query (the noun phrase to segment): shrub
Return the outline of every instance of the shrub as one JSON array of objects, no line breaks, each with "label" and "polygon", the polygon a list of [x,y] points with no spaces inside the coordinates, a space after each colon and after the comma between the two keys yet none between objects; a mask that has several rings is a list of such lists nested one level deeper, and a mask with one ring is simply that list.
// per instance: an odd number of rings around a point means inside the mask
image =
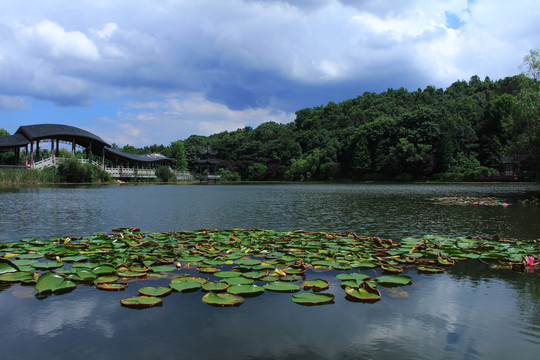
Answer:
[{"label": "shrub", "polygon": [[58,175],[61,181],[69,183],[98,182],[107,182],[111,180],[110,175],[99,167],[90,163],[83,164],[78,160],[72,157],[61,162],[58,166]]},{"label": "shrub", "polygon": [[157,178],[163,182],[165,182],[174,181],[175,177],[175,176],[173,172],[169,167],[165,166],[160,166],[156,169],[155,173]]}]

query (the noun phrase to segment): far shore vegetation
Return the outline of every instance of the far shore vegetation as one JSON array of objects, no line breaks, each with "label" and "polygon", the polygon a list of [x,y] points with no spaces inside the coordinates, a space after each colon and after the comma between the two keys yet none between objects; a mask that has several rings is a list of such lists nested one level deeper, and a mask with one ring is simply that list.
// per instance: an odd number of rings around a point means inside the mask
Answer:
[{"label": "far shore vegetation", "polygon": [[[222,181],[484,181],[503,180],[510,168],[520,181],[540,181],[540,50],[532,50],[524,59],[523,73],[494,81],[473,76],[468,81],[458,80],[444,90],[429,86],[422,90],[390,89],[379,94],[367,92],[355,98],[336,103],[298,110],[294,121],[286,124],[267,122],[253,128],[248,126],[234,131],[226,131],[207,136],[193,135],[184,140],[177,140],[166,146],[156,144],[139,148],[129,145],[112,147],[131,154],[161,153],[175,161],[174,170],[195,171],[199,152],[209,144],[215,150],[222,161],[219,172]],[[0,169],[0,183],[111,182],[99,168],[70,162],[65,169],[47,169],[43,171]],[[4,150],[0,155],[0,164],[12,164],[14,154]],[[160,168],[158,177],[164,181],[174,181],[169,168]],[[0,135],[8,135],[7,131],[0,129]]]}]

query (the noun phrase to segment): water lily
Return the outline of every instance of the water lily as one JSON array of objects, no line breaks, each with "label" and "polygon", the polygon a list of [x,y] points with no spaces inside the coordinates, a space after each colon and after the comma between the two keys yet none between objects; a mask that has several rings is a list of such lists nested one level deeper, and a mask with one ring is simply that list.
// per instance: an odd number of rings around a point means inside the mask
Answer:
[{"label": "water lily", "polygon": [[528,266],[535,266],[539,264],[540,264],[540,262],[535,262],[536,259],[532,256],[525,256],[524,259],[525,265]]}]

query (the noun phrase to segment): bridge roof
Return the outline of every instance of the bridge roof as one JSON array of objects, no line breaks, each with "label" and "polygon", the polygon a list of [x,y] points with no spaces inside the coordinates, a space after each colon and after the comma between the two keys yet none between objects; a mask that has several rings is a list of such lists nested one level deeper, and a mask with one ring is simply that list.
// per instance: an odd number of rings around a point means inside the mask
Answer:
[{"label": "bridge roof", "polygon": [[130,161],[147,163],[158,162],[171,162],[171,159],[161,154],[156,153],[139,155],[137,154],[131,154],[120,151],[109,147],[105,147],[105,156],[109,158],[117,158]]},{"label": "bridge roof", "polygon": [[108,143],[96,135],[85,130],[71,126],[59,124],[39,124],[35,125],[31,125],[21,126],[15,133],[15,135],[22,134],[28,138],[29,142],[42,139],[48,139],[52,138],[70,141],[74,138],[82,138],[90,140],[103,146],[110,146]]},{"label": "bridge roof", "polygon": [[0,149],[15,148],[25,146],[33,141],[47,139],[57,139],[69,142],[73,142],[87,148],[91,144],[91,151],[100,156],[103,149],[108,159],[125,161],[137,163],[172,163],[172,160],[161,154],[153,154],[137,155],[125,153],[121,151],[113,149],[110,145],[98,136],[88,131],[76,127],[59,124],[39,124],[35,125],[30,125],[20,126],[14,135],[0,136]]}]

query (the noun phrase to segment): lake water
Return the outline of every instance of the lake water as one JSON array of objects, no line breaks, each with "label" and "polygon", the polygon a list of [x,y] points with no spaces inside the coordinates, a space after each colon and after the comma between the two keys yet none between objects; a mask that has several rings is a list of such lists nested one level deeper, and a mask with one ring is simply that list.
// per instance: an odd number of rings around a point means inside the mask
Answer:
[{"label": "lake water", "polygon": [[[366,359],[537,359],[540,353],[540,271],[529,273],[492,269],[489,264],[473,260],[459,263],[442,274],[424,275],[411,270],[404,273],[414,278],[412,285],[400,288],[384,288],[382,301],[371,304],[349,302],[335,277],[337,270],[313,274],[331,282],[330,292],[336,295],[335,304],[309,307],[294,304],[287,295],[267,292],[235,308],[216,308],[202,303],[202,292],[170,294],[161,307],[133,311],[119,305],[120,298],[135,295],[140,286],[167,283],[162,279],[131,282],[124,292],[104,292],[88,286],[79,286],[71,293],[36,300],[34,288],[17,285],[0,289],[0,324],[1,358],[12,359],[46,358],[51,359]],[[263,228],[283,231],[297,229],[331,231],[352,231],[362,234],[393,238],[431,234],[451,236],[474,235],[509,237],[528,240],[540,238],[540,206],[523,206],[519,200],[540,196],[540,186],[532,184],[281,184],[277,185],[145,185],[0,188],[0,242],[14,241],[27,236],[46,238],[56,235],[88,235],[98,232],[110,232],[114,226],[136,226],[145,231],[189,230],[204,228]],[[431,198],[453,195],[494,196],[510,206],[445,206],[434,203]],[[376,275],[373,269],[361,272]]]}]

